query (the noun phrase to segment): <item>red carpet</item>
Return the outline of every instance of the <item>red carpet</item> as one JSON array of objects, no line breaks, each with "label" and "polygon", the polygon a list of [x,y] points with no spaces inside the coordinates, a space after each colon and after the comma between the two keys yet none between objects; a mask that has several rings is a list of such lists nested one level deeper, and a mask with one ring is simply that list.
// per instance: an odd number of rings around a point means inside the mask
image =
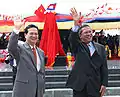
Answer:
[{"label": "red carpet", "polygon": [[120,57],[116,56],[117,55],[112,55],[112,57],[108,60],[120,60]]}]

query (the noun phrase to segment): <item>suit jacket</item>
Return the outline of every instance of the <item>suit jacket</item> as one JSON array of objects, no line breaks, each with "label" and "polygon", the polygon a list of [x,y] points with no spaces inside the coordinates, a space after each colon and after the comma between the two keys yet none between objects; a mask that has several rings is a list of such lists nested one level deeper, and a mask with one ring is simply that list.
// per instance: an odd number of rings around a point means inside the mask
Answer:
[{"label": "suit jacket", "polygon": [[15,81],[13,89],[13,97],[35,97],[35,96],[37,92],[37,97],[44,97],[42,96],[45,88],[45,72],[44,63],[45,65],[44,58],[44,53],[41,49],[37,48],[37,50],[41,64],[40,66],[40,70],[38,72],[37,70],[33,53],[30,47],[26,42],[23,44],[18,44],[18,38],[19,36],[15,33],[13,31],[10,37],[8,48],[9,53],[13,55],[16,60],[17,66],[17,72]]},{"label": "suit jacket", "polygon": [[105,50],[104,46],[100,45],[101,44],[95,43],[93,41],[94,48],[95,46],[95,51],[93,55],[91,56],[90,56],[88,48],[85,44],[80,41],[79,37],[77,32],[71,32],[69,38],[70,43],[72,52],[75,56],[75,63],[72,69],[67,81],[66,86],[73,89],[77,91],[79,91],[83,90],[86,86],[88,94],[95,96],[98,96],[99,94],[100,86],[102,85],[107,86],[108,80],[108,73],[107,62],[106,57]]}]

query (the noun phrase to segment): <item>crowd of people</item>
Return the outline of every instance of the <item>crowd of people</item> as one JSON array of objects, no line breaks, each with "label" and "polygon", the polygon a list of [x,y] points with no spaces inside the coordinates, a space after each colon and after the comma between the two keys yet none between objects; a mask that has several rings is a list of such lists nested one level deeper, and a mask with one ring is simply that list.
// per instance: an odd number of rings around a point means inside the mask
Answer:
[{"label": "crowd of people", "polygon": [[108,34],[107,35],[106,37],[103,33],[103,31],[101,32],[96,32],[94,36],[93,37],[93,41],[97,42],[105,46],[106,49],[107,59],[112,59],[114,57],[119,58],[120,57],[119,53],[120,54],[119,48],[120,50],[119,41],[119,36],[117,35],[112,36]]}]

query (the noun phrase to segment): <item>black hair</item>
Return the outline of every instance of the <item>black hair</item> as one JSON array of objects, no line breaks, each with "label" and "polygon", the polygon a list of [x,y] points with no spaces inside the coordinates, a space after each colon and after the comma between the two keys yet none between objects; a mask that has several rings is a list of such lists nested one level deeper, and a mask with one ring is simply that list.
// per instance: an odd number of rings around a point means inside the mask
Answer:
[{"label": "black hair", "polygon": [[36,28],[39,32],[39,29],[36,25],[32,24],[29,25],[25,27],[27,28],[24,29],[24,33],[28,34],[26,33],[28,33],[28,29],[32,28]]}]

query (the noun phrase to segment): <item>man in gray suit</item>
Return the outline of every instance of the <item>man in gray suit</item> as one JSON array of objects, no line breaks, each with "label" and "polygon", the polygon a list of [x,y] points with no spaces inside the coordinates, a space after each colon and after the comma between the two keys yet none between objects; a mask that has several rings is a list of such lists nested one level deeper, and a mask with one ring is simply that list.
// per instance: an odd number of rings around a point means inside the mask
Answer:
[{"label": "man in gray suit", "polygon": [[104,95],[108,81],[108,73],[107,62],[106,58],[105,49],[103,45],[96,43],[92,41],[93,35],[91,34],[93,34],[92,30],[89,25],[80,25],[79,23],[80,15],[78,15],[76,9],[74,8],[71,9],[71,14],[75,22],[75,26],[73,27],[71,32],[70,35],[69,39],[71,47],[72,52],[75,56],[75,63],[69,76],[68,79],[66,86],[73,89],[73,97],[101,97]]},{"label": "man in gray suit", "polygon": [[[18,16],[14,22],[14,28],[12,34],[11,32],[8,48],[9,53],[13,55],[16,60],[17,66],[17,72],[15,81],[13,89],[13,93],[12,97],[43,97],[43,96],[45,89],[45,70],[44,66],[45,62],[44,63],[45,58],[44,53],[41,49],[36,46],[36,42],[38,41],[38,27],[32,24],[27,26],[25,29],[25,36],[26,40],[25,43],[21,44],[18,44],[19,33],[20,29],[24,24],[24,20],[22,23],[21,18],[20,20]],[[32,48],[34,48],[36,54],[36,58],[33,53]]]}]

